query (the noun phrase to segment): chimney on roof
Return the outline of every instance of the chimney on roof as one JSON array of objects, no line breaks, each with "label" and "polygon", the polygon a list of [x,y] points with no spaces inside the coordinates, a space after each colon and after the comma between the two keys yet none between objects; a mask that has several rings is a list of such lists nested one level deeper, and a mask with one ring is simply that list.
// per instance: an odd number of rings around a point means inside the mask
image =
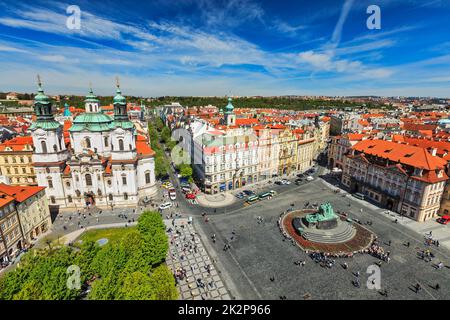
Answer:
[{"label": "chimney on roof", "polygon": [[433,147],[429,148],[429,152],[430,152],[432,156],[436,156],[437,150],[437,148],[431,148]]}]

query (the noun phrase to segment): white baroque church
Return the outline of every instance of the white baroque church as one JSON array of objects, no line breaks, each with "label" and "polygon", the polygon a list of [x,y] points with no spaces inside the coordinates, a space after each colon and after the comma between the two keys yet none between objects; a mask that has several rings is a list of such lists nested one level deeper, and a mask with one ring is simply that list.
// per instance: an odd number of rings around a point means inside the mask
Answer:
[{"label": "white baroque church", "polygon": [[119,84],[114,99],[114,114],[113,118],[101,112],[99,101],[91,90],[85,100],[85,113],[79,114],[74,120],[69,130],[70,140],[70,145],[64,142],[63,125],[55,120],[50,99],[45,95],[40,82],[38,92],[35,98],[34,105],[36,116],[36,120],[30,128],[34,145],[33,161],[39,187],[44,185],[49,199],[49,205],[61,209],[75,209],[83,208],[88,204],[103,208],[128,207],[137,206],[140,199],[146,196],[150,197],[156,195],[154,153],[149,145],[147,137],[138,135],[134,125],[128,118],[126,98],[122,96]]}]

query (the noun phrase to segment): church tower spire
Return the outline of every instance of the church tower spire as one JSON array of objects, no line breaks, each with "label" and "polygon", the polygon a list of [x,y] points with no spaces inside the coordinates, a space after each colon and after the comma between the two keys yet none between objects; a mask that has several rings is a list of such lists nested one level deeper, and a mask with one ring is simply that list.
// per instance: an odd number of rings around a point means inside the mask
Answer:
[{"label": "church tower spire", "polygon": [[38,92],[34,98],[34,108],[36,116],[36,120],[29,129],[34,130],[38,128],[41,128],[45,130],[54,130],[60,127],[60,124],[54,119],[54,115],[52,113],[52,103],[50,99],[44,92],[40,76],[38,74],[37,78],[38,82]]},{"label": "church tower spire", "polygon": [[129,119],[127,111],[127,105],[126,98],[123,96],[121,91],[118,77],[116,77],[116,95],[113,100],[114,110],[114,126],[117,127],[121,127],[124,129],[134,129],[134,125],[133,124]]},{"label": "church tower spire", "polygon": [[90,88],[88,95],[86,96],[85,103],[85,111],[88,113],[96,113],[100,112],[99,107],[99,99],[98,101],[96,94],[95,96],[92,89],[92,85],[91,82],[89,86]]},{"label": "church tower spire", "polygon": [[233,98],[229,97],[227,106],[225,108],[225,114],[224,112],[225,117],[225,121],[227,126],[234,126],[236,122],[236,117],[234,111],[234,107],[232,104],[232,99]]}]

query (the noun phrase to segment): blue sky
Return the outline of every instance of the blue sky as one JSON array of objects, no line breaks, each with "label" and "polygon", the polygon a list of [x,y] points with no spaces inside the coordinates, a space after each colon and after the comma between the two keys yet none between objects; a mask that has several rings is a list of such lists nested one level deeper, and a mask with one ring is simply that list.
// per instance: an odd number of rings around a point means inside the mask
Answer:
[{"label": "blue sky", "polygon": [[[311,95],[342,95],[429,96],[450,97],[450,0],[353,0],[279,1],[223,0],[85,1],[60,2],[35,0],[31,1],[0,1],[0,91],[21,91],[31,92],[36,90],[36,73],[41,75],[47,92],[51,94],[85,94],[91,81],[96,93],[104,95],[114,94],[114,77],[119,76],[124,94],[148,96],[175,95],[281,95],[288,94]],[[67,14],[66,10],[69,5],[78,5],[81,10],[81,30],[71,30],[66,27]],[[369,30],[366,25],[368,6],[374,4],[381,8],[381,30]]]}]

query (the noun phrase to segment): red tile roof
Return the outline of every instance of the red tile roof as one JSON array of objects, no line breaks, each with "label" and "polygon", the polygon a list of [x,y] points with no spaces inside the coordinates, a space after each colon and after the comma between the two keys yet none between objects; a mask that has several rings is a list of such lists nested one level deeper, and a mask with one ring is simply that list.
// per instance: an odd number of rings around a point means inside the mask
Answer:
[{"label": "red tile roof", "polygon": [[3,193],[8,195],[9,196],[14,197],[15,201],[22,202],[35,195],[41,191],[45,189],[45,187],[35,186],[13,186],[1,183],[0,184],[0,193]]},{"label": "red tile roof", "polygon": [[155,153],[149,145],[145,136],[138,135],[138,138],[136,142],[136,146],[137,154],[140,156],[153,156]]},{"label": "red tile roof", "polygon": [[19,136],[12,139],[8,140],[1,144],[0,145],[0,151],[5,151],[5,148],[8,147],[12,149],[12,151],[24,151],[25,146],[28,145],[32,147],[33,145],[33,141],[31,136]]},{"label": "red tile roof", "polygon": [[429,170],[445,169],[446,161],[436,156],[432,156],[426,149],[414,146],[382,140],[364,140],[354,145],[353,149],[364,153],[376,156],[396,162],[418,168]]},{"label": "red tile roof", "polygon": [[236,121],[236,125],[241,126],[248,126],[254,124],[258,124],[258,119],[254,118],[237,118]]},{"label": "red tile roof", "polygon": [[0,207],[2,207],[12,202],[13,200],[14,202],[14,198],[7,195],[3,193],[0,193]]}]

